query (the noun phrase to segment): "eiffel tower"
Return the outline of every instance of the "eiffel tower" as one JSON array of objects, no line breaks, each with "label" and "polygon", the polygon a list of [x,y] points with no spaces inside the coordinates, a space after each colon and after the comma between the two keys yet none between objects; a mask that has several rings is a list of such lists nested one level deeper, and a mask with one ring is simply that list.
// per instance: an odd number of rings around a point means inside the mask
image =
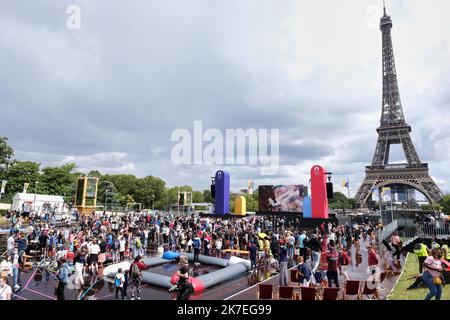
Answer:
[{"label": "eiffel tower", "polygon": [[[377,128],[378,135],[378,139],[371,166],[366,167],[366,176],[355,197],[357,202],[360,206],[365,207],[368,199],[372,192],[383,187],[390,186],[399,186],[415,189],[419,191],[427,198],[430,203],[436,203],[440,201],[443,195],[441,191],[429,175],[428,168],[428,164],[421,162],[416,151],[410,136],[411,127],[406,124],[402,108],[397,78],[391,34],[392,25],[392,20],[386,13],[386,7],[383,6],[384,14],[381,18],[380,27],[382,34],[382,61],[383,83],[382,112],[380,122],[380,127]],[[390,146],[393,144],[401,144],[407,161],[407,163],[401,164],[389,164],[389,158]]]}]

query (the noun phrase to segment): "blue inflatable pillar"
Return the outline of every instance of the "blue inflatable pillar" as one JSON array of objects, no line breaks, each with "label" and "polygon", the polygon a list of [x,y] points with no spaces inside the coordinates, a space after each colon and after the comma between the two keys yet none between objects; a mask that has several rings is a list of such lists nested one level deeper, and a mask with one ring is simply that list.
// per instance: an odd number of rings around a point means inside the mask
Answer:
[{"label": "blue inflatable pillar", "polygon": [[216,171],[215,180],[215,214],[220,215],[229,214],[230,189],[230,176],[228,172],[222,170]]},{"label": "blue inflatable pillar", "polygon": [[303,199],[303,217],[306,218],[312,218],[312,208],[311,199],[309,196],[305,196]]}]

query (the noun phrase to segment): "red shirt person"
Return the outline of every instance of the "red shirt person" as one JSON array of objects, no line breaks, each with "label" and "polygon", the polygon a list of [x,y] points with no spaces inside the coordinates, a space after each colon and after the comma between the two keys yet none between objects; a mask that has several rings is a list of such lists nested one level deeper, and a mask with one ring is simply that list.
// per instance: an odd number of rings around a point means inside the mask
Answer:
[{"label": "red shirt person", "polygon": [[142,270],[144,270],[148,268],[146,264],[141,261],[141,256],[137,256],[134,260],[132,264],[130,265],[129,276],[131,280],[132,290],[132,295],[131,299],[134,300],[135,298],[139,300],[140,300],[140,289],[142,274],[141,275]]},{"label": "red shirt person", "polygon": [[376,252],[373,247],[369,246],[368,249],[368,265],[371,266],[378,266],[379,262],[378,254]]}]

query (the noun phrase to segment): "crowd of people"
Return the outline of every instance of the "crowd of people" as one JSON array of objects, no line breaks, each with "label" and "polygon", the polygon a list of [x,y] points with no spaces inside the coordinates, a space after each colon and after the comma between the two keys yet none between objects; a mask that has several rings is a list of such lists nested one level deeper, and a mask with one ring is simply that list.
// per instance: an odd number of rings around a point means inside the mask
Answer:
[{"label": "crowd of people", "polygon": [[[312,260],[312,275],[317,270],[322,252],[330,251],[330,255],[347,256],[346,252],[352,243],[358,242],[359,237],[373,237],[374,225],[333,226],[331,223],[318,226],[307,235],[306,231],[299,231],[299,219],[278,218],[257,216],[245,218],[235,218],[225,219],[210,217],[176,217],[167,213],[154,214],[133,212],[124,215],[104,213],[84,216],[76,223],[63,219],[57,226],[50,211],[48,217],[30,219],[25,232],[20,232],[21,219],[11,221],[11,233],[7,241],[7,262],[11,264],[13,283],[13,293],[21,290],[20,272],[24,255],[29,255],[33,252],[39,252],[44,259],[52,259],[57,262],[58,298],[64,300],[64,287],[67,282],[69,262],[74,268],[74,285],[81,293],[86,275],[96,275],[106,260],[116,263],[129,259],[138,259],[147,253],[149,249],[156,251],[159,246],[164,245],[166,250],[194,253],[194,263],[198,263],[199,254],[223,257],[223,251],[248,251],[253,270],[264,270],[269,276],[272,269],[279,269],[283,283],[287,282],[287,268],[294,264],[294,256],[302,256],[304,261]],[[334,270],[331,266],[327,274],[330,281],[339,284]],[[135,287],[139,288],[138,281],[130,281]],[[123,270],[129,276],[131,280],[131,270]],[[121,286],[129,284],[124,274],[124,282]],[[138,288],[135,297],[139,298]],[[127,297],[124,289],[124,299]],[[146,267],[141,265],[139,269]]]},{"label": "crowd of people", "polygon": [[450,239],[440,239],[434,238],[429,248],[421,238],[414,248],[414,254],[416,255],[419,267],[419,272],[413,284],[406,288],[409,290],[417,288],[423,285],[427,287],[429,291],[424,300],[431,300],[434,296],[436,300],[441,300],[442,288],[445,284],[445,280],[443,274],[444,267],[443,264],[443,260],[450,261],[450,252],[448,247],[450,243]]},{"label": "crowd of people", "polygon": [[[46,218],[30,220],[24,233],[18,227],[21,219],[11,222],[11,233],[7,241],[7,256],[5,265],[10,266],[12,278],[11,294],[21,290],[20,274],[24,258],[38,251],[43,261],[53,261],[57,284],[55,293],[58,299],[65,299],[64,291],[69,275],[73,271],[73,283],[79,291],[78,299],[82,297],[86,277],[99,275],[105,263],[118,263],[127,260],[133,261],[129,270],[120,270],[115,280],[117,298],[128,299],[127,289],[130,284],[132,291],[131,299],[140,299],[140,291],[141,273],[146,267],[141,258],[149,252],[155,253],[159,247],[173,251],[194,253],[194,263],[198,264],[198,255],[222,257],[247,252],[253,272],[268,277],[275,271],[280,273],[279,284],[286,287],[288,280],[288,269],[298,264],[298,277],[303,285],[319,284],[340,287],[340,275],[347,279],[347,269],[353,263],[357,266],[362,263],[361,251],[367,248],[368,258],[367,264],[374,274],[380,265],[379,246],[377,232],[382,226],[370,222],[362,225],[353,224],[337,225],[323,223],[314,229],[302,230],[298,219],[266,216],[253,216],[241,218],[229,218],[186,216],[176,216],[165,212],[153,213],[130,212],[126,214],[108,213],[104,212],[80,217],[79,221],[75,222],[63,218],[59,224]],[[400,258],[401,242],[395,234],[391,239],[392,246],[396,249],[393,255],[393,262]],[[318,269],[321,265],[326,265],[326,271]],[[186,275],[186,267],[181,274]],[[363,249],[361,243],[368,245]]]}]

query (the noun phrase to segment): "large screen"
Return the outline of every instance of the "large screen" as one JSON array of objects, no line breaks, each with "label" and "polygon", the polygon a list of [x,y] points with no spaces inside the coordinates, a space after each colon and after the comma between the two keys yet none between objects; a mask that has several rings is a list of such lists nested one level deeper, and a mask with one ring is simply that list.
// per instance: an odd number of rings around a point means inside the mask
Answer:
[{"label": "large screen", "polygon": [[87,198],[94,198],[96,197],[97,187],[97,179],[95,178],[88,178],[87,182],[86,197]]},{"label": "large screen", "polygon": [[307,188],[302,185],[268,185],[264,186],[259,186],[259,212],[286,212],[299,213],[303,212],[303,197],[307,195]]},{"label": "large screen", "polygon": [[78,179],[77,183],[76,196],[76,201],[75,205],[78,206],[82,206],[83,204],[84,183],[84,181],[86,180],[82,179]]}]

